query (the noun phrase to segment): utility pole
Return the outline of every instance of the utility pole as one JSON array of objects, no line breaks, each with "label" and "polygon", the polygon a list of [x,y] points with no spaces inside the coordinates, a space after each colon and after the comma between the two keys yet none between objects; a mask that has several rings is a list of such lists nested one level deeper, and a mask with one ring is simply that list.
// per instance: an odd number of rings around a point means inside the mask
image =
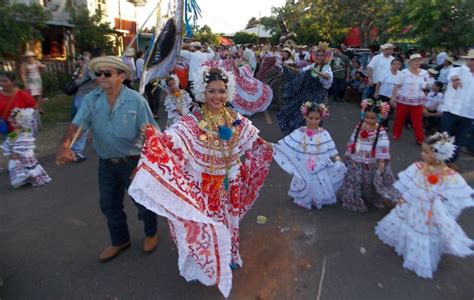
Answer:
[{"label": "utility pole", "polygon": [[260,45],[260,26],[261,28],[260,23],[261,13],[259,10],[258,21],[258,32],[257,45]]}]

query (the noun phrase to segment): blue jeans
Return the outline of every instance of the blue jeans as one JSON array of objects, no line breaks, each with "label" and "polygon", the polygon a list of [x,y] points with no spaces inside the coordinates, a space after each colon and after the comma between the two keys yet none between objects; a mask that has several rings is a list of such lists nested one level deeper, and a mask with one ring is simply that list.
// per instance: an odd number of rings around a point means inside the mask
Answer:
[{"label": "blue jeans", "polygon": [[[115,164],[107,160],[100,159],[98,173],[100,197],[100,207],[102,212],[106,217],[112,243],[115,246],[122,245],[130,241],[130,237],[127,222],[127,217],[125,213],[123,204],[125,193],[131,182],[130,177],[139,160],[117,163],[119,164]],[[152,236],[156,234],[157,230],[157,215],[134,201],[134,203],[138,209],[138,218],[144,222],[144,230],[146,236]]]},{"label": "blue jeans", "polygon": [[[72,144],[71,150],[76,153],[80,153],[84,151],[87,141],[88,134],[88,130],[83,130],[82,134],[78,137],[73,145]],[[85,96],[79,96],[75,95],[74,100],[72,111],[72,116],[73,118],[81,106]]]},{"label": "blue jeans", "polygon": [[375,92],[375,85],[371,86],[368,86],[364,89],[362,97],[362,100],[369,98],[372,98]]},{"label": "blue jeans", "polygon": [[455,143],[457,147],[454,156],[447,162],[452,162],[456,161],[459,155],[460,149],[463,144],[463,140],[464,136],[468,133],[472,126],[473,120],[468,118],[459,116],[448,112],[444,112],[441,116],[440,125],[439,127],[441,132],[448,132],[448,134],[455,137]]}]

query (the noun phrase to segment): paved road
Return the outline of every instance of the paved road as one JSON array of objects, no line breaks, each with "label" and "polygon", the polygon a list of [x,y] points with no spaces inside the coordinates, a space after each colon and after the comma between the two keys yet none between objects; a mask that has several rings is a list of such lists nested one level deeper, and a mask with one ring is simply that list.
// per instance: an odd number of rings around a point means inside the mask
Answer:
[{"label": "paved road", "polygon": [[[167,223],[161,218],[159,232],[162,239],[156,252],[147,256],[141,252],[141,245],[143,236],[141,224],[136,218],[136,209],[128,200],[126,207],[132,239],[132,248],[106,264],[98,263],[97,255],[109,242],[105,221],[98,208],[97,173],[97,161],[90,148],[87,154],[91,157],[88,161],[59,168],[54,165],[52,155],[41,158],[41,163],[53,178],[52,184],[39,188],[24,187],[16,191],[9,187],[4,171],[0,176],[0,273],[6,282],[0,289],[0,299],[223,299],[217,289],[188,283],[178,274],[176,250],[169,236]],[[235,271],[230,299],[316,299],[319,291],[323,299],[474,299],[474,257],[463,259],[445,255],[433,280],[424,280],[402,268],[402,259],[389,247],[383,244],[374,234],[374,226],[388,211],[372,210],[367,214],[353,213],[342,209],[339,205],[309,211],[293,205],[287,192],[291,178],[274,163],[257,204],[243,220],[241,234],[241,248],[244,265],[242,269]],[[359,114],[356,105],[343,103],[331,105],[331,117],[325,121],[325,126],[331,133],[341,152],[345,145]],[[393,169],[397,173],[419,158],[419,148],[415,144],[412,132],[404,132],[402,139],[392,145]],[[276,124],[275,112],[271,112],[272,125],[262,113],[252,118],[264,138],[274,142],[283,137]],[[474,208],[463,213],[459,221],[470,237],[474,237]],[[474,184],[474,158],[463,155],[460,163],[470,184]],[[266,215],[269,221],[262,226],[255,223],[258,215]]]}]

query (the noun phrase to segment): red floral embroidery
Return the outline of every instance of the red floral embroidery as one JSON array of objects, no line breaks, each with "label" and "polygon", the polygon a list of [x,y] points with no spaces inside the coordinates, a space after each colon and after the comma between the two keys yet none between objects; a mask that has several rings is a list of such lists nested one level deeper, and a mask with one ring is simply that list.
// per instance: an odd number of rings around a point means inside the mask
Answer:
[{"label": "red floral embroidery", "polygon": [[156,134],[155,134],[148,137],[145,143],[145,146],[144,153],[148,160],[153,163],[164,164],[168,163],[169,159],[169,157],[162,145],[160,140]]},{"label": "red floral embroidery", "polygon": [[186,241],[188,244],[192,244],[196,242],[200,233],[200,228],[197,222],[185,220],[184,222],[184,226],[186,230]]},{"label": "red floral embroidery", "polygon": [[238,184],[234,183],[231,183],[230,192],[230,199],[232,206],[234,209],[238,209],[240,205],[240,190]]},{"label": "red floral embroidery", "polygon": [[222,175],[211,175],[203,172],[202,177],[202,189],[203,193],[207,194],[208,202],[208,209],[214,212],[219,211],[220,207],[220,191],[222,187],[224,176]]},{"label": "red floral embroidery", "polygon": [[360,137],[364,138],[364,139],[368,138],[369,134],[367,130],[364,130],[360,132]]}]

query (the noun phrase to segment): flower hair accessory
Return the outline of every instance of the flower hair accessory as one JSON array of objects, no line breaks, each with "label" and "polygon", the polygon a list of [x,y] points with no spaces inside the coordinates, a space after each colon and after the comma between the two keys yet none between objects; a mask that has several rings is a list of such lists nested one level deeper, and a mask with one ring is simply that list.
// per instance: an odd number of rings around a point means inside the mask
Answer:
[{"label": "flower hair accessory", "polygon": [[[211,74],[210,70],[212,69],[208,66],[203,66],[201,69],[202,78],[193,82],[192,89],[196,99],[199,102],[204,103],[205,99],[205,93],[207,85],[209,82]],[[223,80],[226,84],[227,90],[227,101],[232,102],[235,92],[236,87],[235,78],[233,74],[221,68],[216,68],[220,70],[221,74],[219,75],[219,79]]]},{"label": "flower hair accessory", "polygon": [[327,116],[329,116],[329,111],[327,106],[323,103],[322,103],[318,105],[310,101],[307,101],[301,106],[300,111],[303,116],[307,116],[309,112],[310,109],[315,108],[315,111],[318,111],[320,114],[321,118],[323,118]]},{"label": "flower hair accessory", "polygon": [[312,107],[313,103],[309,101],[307,101],[303,103],[300,109],[300,113],[301,112],[303,116],[307,116],[309,109]]},{"label": "flower hair accessory", "polygon": [[166,81],[169,79],[173,79],[175,82],[175,87],[179,89],[179,86],[180,82],[179,77],[175,74],[173,73],[167,78],[161,80],[159,84],[161,89],[162,89],[168,94],[170,94],[169,88],[167,85]]},{"label": "flower hair accessory", "polygon": [[362,112],[365,112],[366,110],[369,106],[373,106],[374,105],[374,101],[372,99],[368,98],[366,99],[364,99],[361,103]]},{"label": "flower hair accessory", "polygon": [[377,105],[379,108],[380,114],[383,120],[387,118],[391,108],[390,104],[389,104],[386,102],[379,101],[378,100]]},{"label": "flower hair accessory", "polygon": [[33,128],[35,117],[35,113],[34,109],[30,108],[23,108],[25,109],[18,108],[14,108],[11,112],[9,119],[11,122],[16,124],[22,127],[23,129],[28,130],[32,130]]},{"label": "flower hair accessory", "polygon": [[455,153],[457,146],[454,144],[455,138],[451,136],[446,132],[441,133],[437,132],[428,138],[427,141],[432,140],[438,140],[430,145],[434,155],[437,160],[444,162],[452,158]]},{"label": "flower hair accessory", "polygon": [[391,108],[389,104],[385,102],[380,101],[376,101],[376,102],[372,99],[370,98],[366,98],[368,99],[364,99],[361,103],[361,117],[364,118],[365,114],[365,112],[369,109],[374,106],[377,108],[378,112],[376,112],[378,117],[379,122],[388,117],[389,112]]},{"label": "flower hair accessory", "polygon": [[317,50],[320,51],[324,51],[324,52],[329,50],[329,43],[320,41],[317,47]]},{"label": "flower hair accessory", "polygon": [[329,116],[329,110],[327,106],[323,103],[320,103],[318,107],[318,111],[319,111],[322,118]]}]

